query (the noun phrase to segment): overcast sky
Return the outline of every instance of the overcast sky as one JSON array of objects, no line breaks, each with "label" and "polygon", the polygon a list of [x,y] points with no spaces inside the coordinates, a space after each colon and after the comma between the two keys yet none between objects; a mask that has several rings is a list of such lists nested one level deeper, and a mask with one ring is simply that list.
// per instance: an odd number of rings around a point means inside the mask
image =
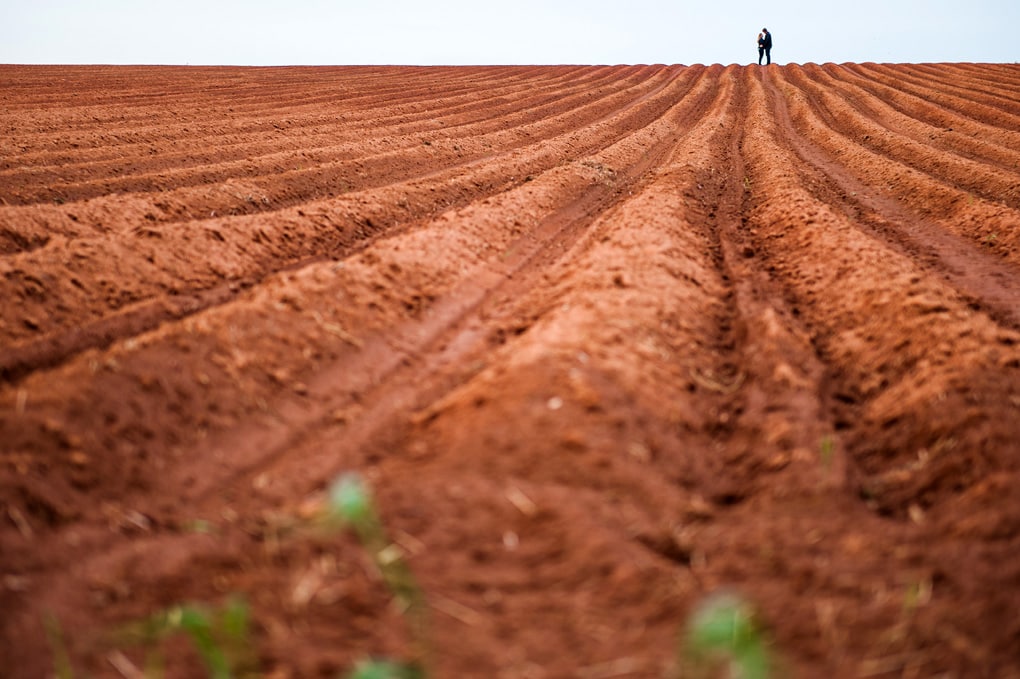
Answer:
[{"label": "overcast sky", "polygon": [[77,64],[207,64],[252,65],[333,64],[535,64],[756,63],[756,36],[764,26],[774,34],[773,60],[778,63],[966,61],[1012,63],[1020,61],[1020,0],[850,0],[845,2],[768,0],[502,0],[275,0],[0,0],[0,63]]}]

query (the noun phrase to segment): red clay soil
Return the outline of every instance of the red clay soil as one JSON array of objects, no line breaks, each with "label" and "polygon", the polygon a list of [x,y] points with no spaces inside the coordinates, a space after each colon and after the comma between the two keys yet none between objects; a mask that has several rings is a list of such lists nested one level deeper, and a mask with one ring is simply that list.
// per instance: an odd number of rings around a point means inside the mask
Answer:
[{"label": "red clay soil", "polygon": [[[310,530],[335,477],[356,470],[370,483],[386,530],[425,596],[428,672],[435,677],[664,677],[678,674],[677,641],[691,612],[713,591],[735,590],[754,606],[784,677],[1020,677],[1020,347],[1020,65],[828,65],[722,66],[367,68],[0,67],[0,675],[28,679],[55,673],[65,647],[74,676],[132,676],[147,655],[118,632],[176,604],[244,598],[251,607],[255,673],[269,677],[339,677],[366,656],[411,660],[422,650],[369,554],[349,531]],[[186,642],[167,647],[168,677],[204,676],[204,667]]]}]

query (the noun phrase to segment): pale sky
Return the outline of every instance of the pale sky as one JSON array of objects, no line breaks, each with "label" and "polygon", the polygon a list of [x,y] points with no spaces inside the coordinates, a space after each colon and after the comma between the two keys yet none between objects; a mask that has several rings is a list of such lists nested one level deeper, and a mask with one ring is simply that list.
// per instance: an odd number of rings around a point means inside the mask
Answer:
[{"label": "pale sky", "polygon": [[0,0],[0,63],[34,64],[117,64],[332,65],[367,64],[459,65],[482,64],[721,64],[757,62],[756,36],[766,26],[774,35],[774,63],[839,62],[977,62],[1014,63],[1020,61],[1020,0],[849,0],[844,2],[768,0],[512,0],[496,3],[477,0],[145,0]]}]

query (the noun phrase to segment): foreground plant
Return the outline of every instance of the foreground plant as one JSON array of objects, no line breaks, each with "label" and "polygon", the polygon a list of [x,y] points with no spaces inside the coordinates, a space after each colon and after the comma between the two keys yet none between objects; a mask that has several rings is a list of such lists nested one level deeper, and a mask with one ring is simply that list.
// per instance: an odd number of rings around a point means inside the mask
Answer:
[{"label": "foreground plant", "polygon": [[386,584],[396,599],[409,625],[416,656],[415,662],[405,665],[388,662],[369,662],[361,664],[349,675],[349,679],[415,679],[426,676],[423,667],[426,663],[429,645],[427,639],[428,624],[426,602],[404,559],[400,548],[390,540],[374,504],[371,492],[359,475],[352,473],[339,477],[330,488],[326,521],[332,524],[351,527],[365,549],[370,553]]},{"label": "foreground plant", "polygon": [[832,436],[827,435],[820,440],[819,447],[820,458],[824,469],[827,473],[831,471],[835,454],[835,442]]},{"label": "foreground plant", "polygon": [[73,679],[73,671],[64,638],[63,631],[58,619],[51,612],[44,617],[44,628],[54,656],[54,674],[59,679]]},{"label": "foreground plant", "polygon": [[[403,558],[403,551],[390,540],[374,504],[370,490],[357,474],[348,474],[339,478],[330,488],[325,512],[319,515],[319,529],[351,528],[369,553],[408,622],[416,657],[411,663],[397,663],[387,660],[362,661],[347,675],[347,679],[424,679],[427,654],[427,609],[425,599]],[[248,606],[243,598],[234,596],[220,607],[192,604],[175,606],[125,626],[116,635],[119,642],[144,648],[146,653],[145,669],[140,672],[125,659],[128,674],[157,679],[164,676],[166,661],[163,650],[167,640],[180,634],[186,635],[191,641],[211,679],[231,679],[254,675],[254,655],[249,637],[250,619]],[[54,616],[47,616],[44,624],[54,657],[54,674],[59,679],[73,679],[74,675],[60,625]],[[287,531],[301,533],[302,523],[286,524]]]},{"label": "foreground plant", "polygon": [[424,679],[425,675],[424,671],[414,666],[393,663],[388,661],[367,661],[358,664],[348,676],[348,679]]},{"label": "foreground plant", "polygon": [[234,596],[221,607],[214,608],[198,605],[176,606],[151,616],[145,620],[130,627],[127,631],[128,641],[143,645],[148,649],[144,677],[163,677],[165,663],[161,647],[166,639],[182,633],[190,638],[211,679],[229,679],[244,676],[252,670],[252,655],[249,637],[250,618],[248,606],[243,599]]},{"label": "foreground plant", "polygon": [[735,594],[727,593],[712,596],[701,604],[692,617],[686,630],[681,653],[681,665],[684,677],[696,679],[767,679],[771,676],[772,664],[762,631],[757,624],[753,609],[747,602]]}]

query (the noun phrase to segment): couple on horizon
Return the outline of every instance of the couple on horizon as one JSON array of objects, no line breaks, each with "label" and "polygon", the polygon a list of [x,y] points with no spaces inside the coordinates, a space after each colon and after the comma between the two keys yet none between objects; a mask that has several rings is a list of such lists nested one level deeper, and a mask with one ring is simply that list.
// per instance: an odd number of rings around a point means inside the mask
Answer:
[{"label": "couple on horizon", "polygon": [[767,28],[763,28],[757,39],[759,58],[757,63],[761,66],[763,55],[766,59],[766,65],[771,64],[771,59],[772,37]]}]

